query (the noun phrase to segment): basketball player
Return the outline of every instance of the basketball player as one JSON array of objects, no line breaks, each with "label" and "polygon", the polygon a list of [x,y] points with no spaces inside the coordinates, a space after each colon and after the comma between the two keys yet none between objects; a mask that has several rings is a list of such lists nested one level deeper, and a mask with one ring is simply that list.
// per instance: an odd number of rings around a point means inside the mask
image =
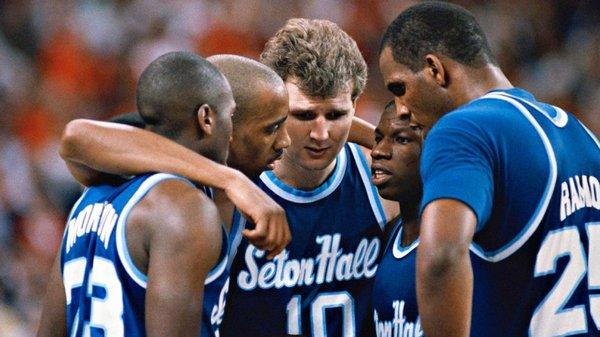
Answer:
[{"label": "basketball player", "polygon": [[[233,130],[228,163],[233,169],[212,162],[160,135],[135,128],[110,123],[87,120],[74,120],[67,125],[61,143],[60,154],[70,166],[74,177],[84,185],[98,179],[105,180],[110,178],[98,172],[108,172],[112,174],[127,175],[158,171],[174,173],[186,177],[194,182],[225,190],[227,198],[218,190],[215,196],[228,205],[227,197],[238,206],[244,215],[257,223],[255,228],[247,228],[242,232],[253,244],[269,252],[270,257],[277,255],[291,239],[285,215],[277,204],[248,179],[256,179],[262,171],[272,166],[289,144],[289,137],[283,125],[288,115],[288,96],[281,78],[269,68],[251,59],[232,55],[218,55],[208,58],[229,80],[237,106],[232,119]],[[119,117],[125,124],[142,126],[135,112]],[[231,211],[221,216],[229,227],[233,207],[222,205]],[[238,169],[244,175],[240,179]]]},{"label": "basketball player", "polygon": [[370,183],[370,172],[364,150],[357,145],[346,142],[357,100],[364,87],[366,79],[366,64],[354,41],[334,23],[322,20],[291,19],[267,42],[260,61],[273,69],[284,79],[290,98],[290,116],[285,124],[292,142],[278,165],[260,176],[259,186],[286,210],[293,239],[285,250],[271,261],[266,260],[262,251],[245,241],[238,247],[232,270],[231,294],[221,332],[223,336],[281,336],[285,335],[328,336],[362,336],[363,331],[372,332],[366,326],[373,279],[381,246],[382,228],[388,219],[396,215],[398,206],[391,204],[387,215],[375,189]]},{"label": "basketball player", "polygon": [[[386,86],[395,96],[396,105],[404,105],[413,116],[413,121],[432,128],[427,136],[421,160],[421,175],[424,183],[421,207],[420,242],[417,251],[417,296],[422,325],[426,336],[597,336],[600,332],[600,261],[600,182],[600,153],[598,140],[573,116],[559,108],[536,100],[529,92],[513,87],[499,68],[490,51],[484,34],[471,13],[458,6],[435,2],[426,2],[407,9],[389,26],[383,38],[379,62]],[[472,269],[468,251],[472,242],[480,263]]]},{"label": "basketball player", "polygon": [[[203,294],[218,293],[227,285],[228,276],[224,271],[227,264],[228,242],[215,205],[207,194],[203,193],[187,180],[170,174],[159,173],[135,176],[118,184],[90,186],[72,209],[54,268],[51,274],[38,336],[88,336],[101,334],[107,336],[197,336],[202,322],[202,336],[215,336],[210,312],[220,298],[205,297],[203,314]],[[191,53],[177,52],[166,54],[153,61],[141,75],[137,88],[137,103],[140,114],[151,131],[161,134],[220,163],[226,160],[231,129],[231,118],[235,105],[228,82],[216,68],[205,60]]]},{"label": "basketball player", "polygon": [[391,220],[387,227],[387,237],[382,259],[378,266],[373,288],[373,317],[376,337],[406,336],[410,337],[423,335],[418,315],[415,285],[415,249],[418,244],[418,210],[422,192],[419,173],[419,161],[422,143],[422,131],[410,124],[410,115],[396,115],[396,107],[393,100],[385,108],[375,132],[375,144],[371,152],[372,162],[371,166],[373,183],[378,189],[380,195],[389,200],[398,201],[401,211],[401,217]]},{"label": "basketball player", "polygon": [[[326,333],[330,336],[343,335],[361,335],[369,309],[372,279],[376,269],[381,242],[382,226],[397,213],[397,205],[389,204],[388,215],[384,211],[375,189],[370,183],[369,166],[364,151],[354,144],[346,144],[356,100],[364,87],[366,76],[366,66],[354,41],[334,24],[319,20],[291,20],[281,32],[291,29],[290,39],[297,38],[302,44],[299,50],[277,56],[285,60],[293,56],[296,64],[289,64],[290,69],[297,65],[299,71],[306,71],[306,77],[276,71],[285,79],[290,97],[290,117],[286,123],[288,129],[294,132],[289,150],[274,168],[277,175],[269,173],[261,175],[259,184],[268,194],[285,207],[288,218],[293,217],[292,234],[298,236],[290,248],[272,262],[266,259],[260,247],[243,241],[237,250],[238,258],[233,267],[240,274],[232,279],[231,284],[234,294],[228,299],[226,317],[220,336],[281,336],[285,334],[313,334]],[[273,268],[285,268],[284,264],[291,267],[302,264],[303,280],[287,281],[284,286],[279,278],[276,285],[270,286],[273,277],[281,278],[282,273]],[[187,156],[178,151],[170,171],[192,178],[174,166]],[[162,158],[143,156],[146,171],[155,169],[150,163],[163,163]],[[117,137],[109,132],[103,137],[91,137],[106,144]],[[244,274],[250,282],[259,282],[256,292],[244,286]],[[140,158],[140,151],[148,147],[140,143],[131,159]],[[274,184],[287,191],[282,197],[271,189]],[[280,42],[274,41],[269,50],[286,42],[283,35]],[[245,226],[245,218],[237,216],[237,226]],[[341,260],[339,270],[335,271],[336,259]],[[108,171],[125,167],[120,163]],[[238,128],[234,123],[234,139]],[[112,151],[110,145],[101,150]],[[81,155],[78,151],[72,151],[74,156]],[[160,145],[164,155],[167,148]],[[333,210],[339,210],[338,216],[334,215]],[[283,163],[289,153],[289,162]],[[309,34],[302,36],[304,28]],[[186,163],[181,166],[193,167]]]}]

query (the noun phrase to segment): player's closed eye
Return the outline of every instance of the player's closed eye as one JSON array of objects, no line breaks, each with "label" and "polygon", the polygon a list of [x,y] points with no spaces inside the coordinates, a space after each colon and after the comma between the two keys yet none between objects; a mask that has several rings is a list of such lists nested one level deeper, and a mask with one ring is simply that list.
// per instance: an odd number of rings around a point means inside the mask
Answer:
[{"label": "player's closed eye", "polygon": [[311,120],[315,118],[315,114],[309,111],[304,111],[300,112],[292,113],[291,115],[295,118],[299,120],[306,121]]},{"label": "player's closed eye", "polygon": [[402,144],[407,144],[411,142],[411,139],[406,137],[398,136],[395,137],[395,142]]},{"label": "player's closed eye", "polygon": [[281,123],[278,123],[270,125],[265,129],[266,133],[270,135],[275,133],[281,126]]},{"label": "player's closed eye", "polygon": [[376,133],[375,136],[375,143],[378,144],[382,141],[383,137],[381,134]]},{"label": "player's closed eye", "polygon": [[327,114],[326,117],[329,120],[335,120],[343,117],[347,115],[347,112],[341,111],[334,111]]},{"label": "player's closed eye", "polygon": [[399,97],[404,95],[406,91],[405,85],[402,83],[390,83],[389,85],[388,83],[387,89],[395,96]]}]

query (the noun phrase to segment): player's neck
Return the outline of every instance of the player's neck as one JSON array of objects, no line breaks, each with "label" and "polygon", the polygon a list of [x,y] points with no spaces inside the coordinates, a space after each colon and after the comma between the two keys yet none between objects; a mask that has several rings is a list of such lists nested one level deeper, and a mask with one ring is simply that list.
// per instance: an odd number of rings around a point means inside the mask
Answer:
[{"label": "player's neck", "polygon": [[401,213],[403,220],[402,242],[401,243],[403,247],[409,246],[411,244],[417,239],[419,235],[418,216],[418,204],[416,203],[410,207],[400,205]]},{"label": "player's neck", "polygon": [[333,160],[326,168],[319,170],[313,170],[307,169],[301,166],[296,162],[285,155],[284,155],[280,162],[280,164],[275,167],[274,172],[277,177],[287,185],[294,188],[302,190],[313,190],[325,182],[335,168],[336,164],[336,160]]},{"label": "player's neck", "polygon": [[484,95],[492,90],[503,89],[511,89],[513,86],[501,70],[501,69],[493,65],[489,65],[484,67],[476,69],[470,68],[462,68],[466,69],[461,79],[460,94],[456,96],[461,98],[456,102],[455,101],[456,106],[461,106]]}]

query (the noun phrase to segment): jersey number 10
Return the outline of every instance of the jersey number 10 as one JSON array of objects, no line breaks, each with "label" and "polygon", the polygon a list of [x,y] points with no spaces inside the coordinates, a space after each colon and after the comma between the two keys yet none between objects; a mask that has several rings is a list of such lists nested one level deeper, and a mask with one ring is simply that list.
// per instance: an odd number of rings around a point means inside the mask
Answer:
[{"label": "jersey number 10", "polygon": [[[535,278],[556,273],[556,262],[560,257],[568,256],[569,260],[563,273],[554,287],[534,312],[530,325],[530,336],[537,337],[578,334],[586,333],[588,329],[587,325],[586,308],[584,304],[565,309],[564,307],[587,273],[589,290],[600,289],[600,223],[587,223],[586,230],[589,242],[589,257],[586,264],[586,258],[584,248],[581,242],[578,228],[574,225],[549,232],[543,242],[537,256],[534,274]],[[596,295],[589,295],[589,310],[597,329],[600,329],[600,294]]]},{"label": "jersey number 10", "polygon": [[[310,314],[312,326],[311,336],[318,337],[327,337],[326,330],[327,326],[325,321],[326,309],[330,309],[337,308],[342,310],[343,316],[343,337],[356,337],[354,317],[354,308],[352,296],[345,290],[340,292],[324,293],[319,294],[311,303]],[[301,295],[296,295],[288,302],[287,309],[287,334],[296,335],[302,334],[301,328],[302,324],[301,319],[302,315],[301,310]]]}]

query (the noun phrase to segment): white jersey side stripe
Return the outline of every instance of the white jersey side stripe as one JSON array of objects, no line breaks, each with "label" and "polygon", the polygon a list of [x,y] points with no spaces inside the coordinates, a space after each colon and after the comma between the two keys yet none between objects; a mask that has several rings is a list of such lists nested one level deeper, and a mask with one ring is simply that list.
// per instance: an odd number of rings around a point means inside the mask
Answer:
[{"label": "white jersey side stripe", "polygon": [[490,262],[497,262],[506,258],[522,247],[536,230],[540,224],[545,214],[552,196],[556,184],[557,176],[557,163],[555,154],[552,146],[547,136],[539,124],[531,114],[520,101],[507,95],[496,93],[490,93],[479,99],[497,99],[507,102],[515,107],[531,124],[535,129],[543,142],[549,161],[549,176],[543,196],[536,210],[526,225],[516,237],[507,244],[499,249],[491,252],[486,252],[478,245],[473,242],[471,250],[479,257]]}]

